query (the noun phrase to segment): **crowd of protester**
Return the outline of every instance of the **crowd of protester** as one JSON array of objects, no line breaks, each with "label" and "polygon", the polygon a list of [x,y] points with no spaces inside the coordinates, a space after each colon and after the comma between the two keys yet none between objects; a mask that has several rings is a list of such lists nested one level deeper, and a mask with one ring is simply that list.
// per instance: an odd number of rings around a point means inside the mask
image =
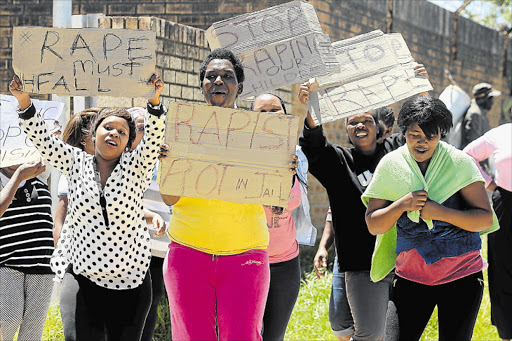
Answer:
[{"label": "crowd of protester", "polygon": [[[290,159],[290,173],[294,175],[286,208],[162,194],[162,201],[173,211],[169,222],[143,206],[143,196],[154,178],[155,164],[166,157],[170,149],[162,143],[166,110],[159,98],[165,83],[156,73],[147,81],[155,95],[148,99],[147,108],[92,108],[72,115],[62,134],[53,134],[36,111],[20,79],[15,75],[8,88],[18,101],[19,124],[42,156],[40,161],[0,168],[0,336],[5,340],[40,340],[55,278],[61,282],[60,309],[66,340],[150,340],[156,323],[157,307],[165,288],[169,302],[173,340],[283,340],[300,289],[301,279],[299,244],[312,244],[306,236],[316,235],[309,215],[307,172],[316,177],[328,194],[330,208],[313,266],[319,279],[327,266],[329,247],[336,246],[328,320],[338,340],[418,340],[437,305],[440,340],[470,340],[482,299],[484,271],[488,266],[492,321],[503,340],[512,339],[512,289],[511,144],[512,124],[506,124],[490,130],[486,114],[498,92],[485,82],[473,88],[474,104],[466,115],[467,134],[463,152],[441,140],[452,126],[452,115],[444,103],[424,92],[404,102],[398,115],[399,133],[392,134],[395,114],[388,106],[345,118],[349,147],[333,144],[307,111],[296,152]],[[208,54],[198,70],[201,90],[207,105],[234,109],[246,76],[241,60],[229,50],[217,49]],[[252,111],[291,115],[281,97],[267,92],[254,99]],[[50,165],[62,173],[56,214],[53,218],[45,165]],[[170,241],[165,259],[152,258],[149,224],[154,227],[156,238],[167,234]],[[494,155],[497,171],[492,179],[477,162]],[[309,99],[312,83],[300,84],[298,99],[304,106]],[[482,256],[481,235],[490,232],[488,264]],[[429,78],[424,65],[415,67],[416,74]],[[485,189],[493,192],[491,205]]]}]

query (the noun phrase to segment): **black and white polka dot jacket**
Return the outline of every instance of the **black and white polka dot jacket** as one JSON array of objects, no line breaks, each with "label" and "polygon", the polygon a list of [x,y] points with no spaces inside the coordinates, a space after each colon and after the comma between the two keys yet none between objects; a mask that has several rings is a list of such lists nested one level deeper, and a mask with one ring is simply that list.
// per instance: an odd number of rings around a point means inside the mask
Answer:
[{"label": "black and white polka dot jacket", "polygon": [[74,272],[84,276],[98,285],[110,289],[130,289],[139,286],[142,282],[148,269],[151,257],[149,232],[143,220],[143,195],[150,183],[157,158],[159,145],[164,134],[166,109],[162,106],[155,109],[148,105],[144,138],[135,150],[123,154],[108,179],[104,188],[109,225],[107,226],[101,209],[99,187],[95,178],[93,156],[77,148],[72,147],[49,133],[43,119],[32,106],[20,115],[20,126],[45,159],[65,175],[69,184],[67,217],[52,262],[52,268],[62,277],[70,261]]}]

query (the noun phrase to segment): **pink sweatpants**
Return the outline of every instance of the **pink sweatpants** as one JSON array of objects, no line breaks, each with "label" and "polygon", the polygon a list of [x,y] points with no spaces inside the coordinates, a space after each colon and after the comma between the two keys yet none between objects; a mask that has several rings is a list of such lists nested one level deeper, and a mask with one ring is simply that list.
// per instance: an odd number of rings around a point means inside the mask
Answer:
[{"label": "pink sweatpants", "polygon": [[[173,242],[169,246],[163,269],[165,284],[169,299],[173,340],[261,340],[262,323],[268,290],[270,277],[268,257],[266,250],[252,250],[241,254],[226,256],[214,256]],[[218,339],[216,328],[218,321]]]}]

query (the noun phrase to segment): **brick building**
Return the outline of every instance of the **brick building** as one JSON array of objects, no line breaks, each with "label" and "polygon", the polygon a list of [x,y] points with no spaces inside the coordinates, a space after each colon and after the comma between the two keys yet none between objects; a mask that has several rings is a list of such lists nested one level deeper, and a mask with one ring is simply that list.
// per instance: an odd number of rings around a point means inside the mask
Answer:
[{"label": "brick building", "polygon": [[[503,93],[490,114],[491,125],[495,126],[502,122],[511,121],[511,117],[500,108],[506,98],[512,95],[512,42],[509,37],[507,45],[503,34],[464,18],[460,18],[457,36],[457,58],[453,58],[450,48],[453,32],[453,14],[424,0],[310,0],[316,10],[324,32],[330,35],[333,42],[377,29],[387,32],[400,32],[404,36],[415,59],[426,65],[434,88],[432,95],[436,96],[450,83],[444,70],[448,69],[460,86],[469,93],[474,84],[484,81],[491,83]],[[239,1],[173,0],[73,0],[73,14],[103,13],[106,17],[100,19],[100,27],[151,29],[157,31],[157,72],[162,75],[167,85],[163,95],[164,101],[177,100],[203,102],[198,86],[198,74],[199,64],[209,50],[203,31],[214,22],[286,2],[286,0]],[[8,83],[13,75],[11,55],[13,26],[52,26],[52,0],[3,0],[0,6],[0,93],[8,94]],[[314,224],[319,227],[323,225],[328,202],[324,189],[315,179],[310,178],[311,212]],[[342,144],[347,142],[343,121],[325,124],[325,129],[331,141]],[[304,113],[304,108],[296,103],[296,88],[288,87],[279,91],[295,112]],[[112,99],[104,98],[98,104],[141,105],[141,99],[118,98]],[[399,104],[392,106],[397,112]],[[241,103],[245,108],[249,103]]]}]

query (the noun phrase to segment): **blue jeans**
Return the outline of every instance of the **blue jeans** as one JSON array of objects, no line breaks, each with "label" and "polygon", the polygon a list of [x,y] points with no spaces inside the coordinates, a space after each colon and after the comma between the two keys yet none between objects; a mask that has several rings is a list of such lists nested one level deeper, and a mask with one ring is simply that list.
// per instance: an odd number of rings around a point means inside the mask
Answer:
[{"label": "blue jeans", "polygon": [[329,311],[329,319],[333,332],[336,337],[344,337],[353,333],[354,333],[354,322],[346,294],[345,281],[345,272],[340,273],[338,270],[338,260],[336,256],[334,261],[332,285],[330,298]]}]

